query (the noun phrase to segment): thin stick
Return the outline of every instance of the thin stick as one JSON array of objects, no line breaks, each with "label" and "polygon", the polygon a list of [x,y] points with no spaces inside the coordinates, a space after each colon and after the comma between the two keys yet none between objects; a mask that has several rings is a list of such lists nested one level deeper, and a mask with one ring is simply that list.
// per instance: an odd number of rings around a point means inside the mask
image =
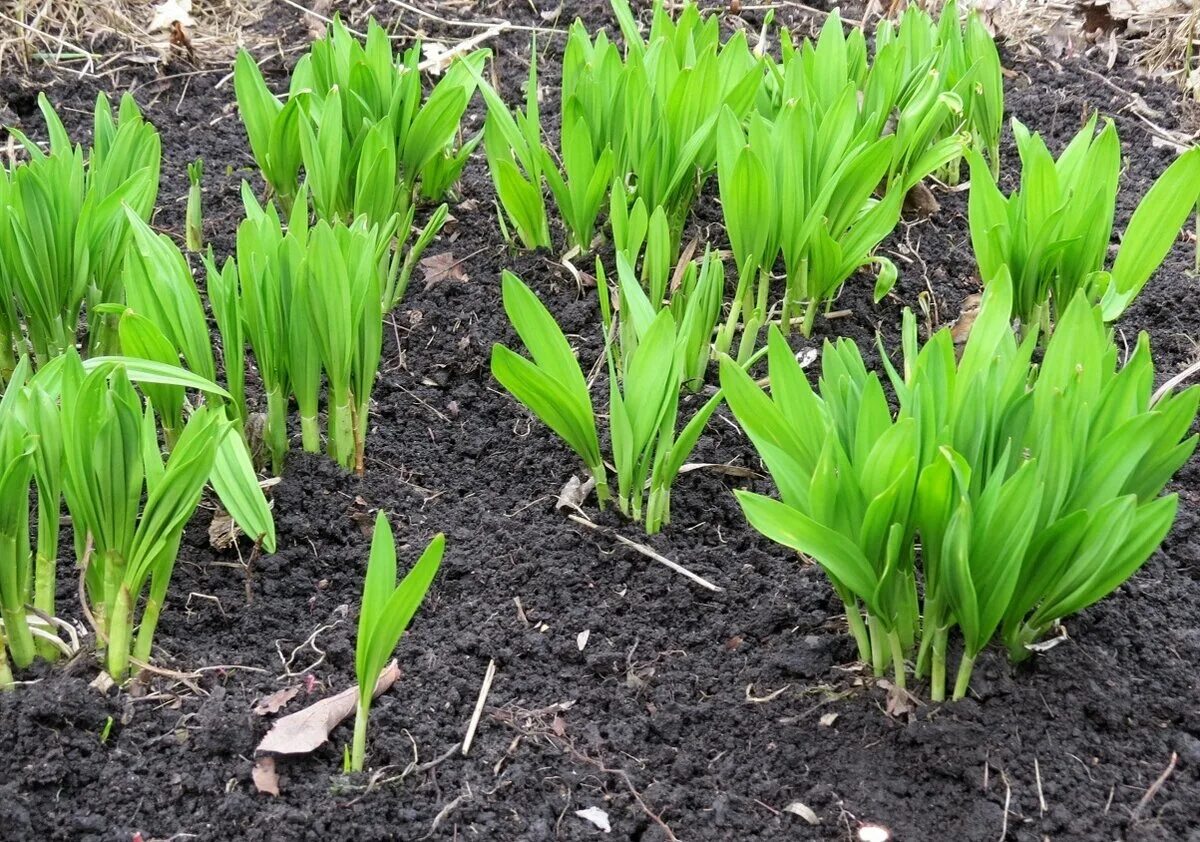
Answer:
[{"label": "thin stick", "polygon": [[1157,404],[1166,394],[1189,378],[1200,370],[1200,359],[1187,367],[1162,384],[1153,394],[1150,402],[1151,406]]},{"label": "thin stick", "polygon": [[470,749],[496,672],[496,665],[494,659],[491,659],[485,673],[475,707],[463,742],[461,751],[464,756],[468,755]]},{"label": "thin stick", "polygon": [[999,838],[999,842],[1004,842],[1007,837],[1009,815],[1009,811],[1011,800],[1011,788],[1005,771],[1001,770],[1001,777],[1005,787],[1005,799],[1001,833]]},{"label": "thin stick", "polygon": [[464,54],[485,42],[490,40],[506,30],[512,28],[512,24],[506,21],[497,24],[482,32],[456,44],[445,52],[426,59],[418,65],[418,70],[422,72],[428,72],[436,68],[445,68],[458,56]]},{"label": "thin stick", "polygon": [[1132,819],[1136,821],[1144,809],[1146,808],[1174,771],[1176,766],[1178,757],[1176,752],[1172,752],[1170,760],[1166,768],[1148,789],[1139,801],[1132,813]]},{"label": "thin stick", "polygon": [[1037,788],[1040,815],[1045,815],[1047,808],[1043,792],[1042,783],[1038,758],[1035,757],[1035,777]]},{"label": "thin stick", "polygon": [[[389,0],[393,5],[417,15],[445,25],[487,29],[496,25],[500,21],[476,21],[448,19],[411,5],[401,0]],[[515,30],[567,35],[569,31],[561,29],[510,24],[508,28]]]},{"label": "thin stick", "polygon": [[724,589],[678,564],[666,558],[646,545],[633,541],[609,529],[577,515],[569,514],[569,519],[583,526],[609,535],[620,543],[662,564],[672,570],[683,575],[702,587],[714,592],[722,592]]}]

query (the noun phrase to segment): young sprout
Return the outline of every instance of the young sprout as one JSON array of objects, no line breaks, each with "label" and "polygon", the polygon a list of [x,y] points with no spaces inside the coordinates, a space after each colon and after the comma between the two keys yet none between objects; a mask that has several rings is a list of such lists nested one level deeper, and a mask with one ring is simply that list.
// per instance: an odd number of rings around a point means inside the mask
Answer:
[{"label": "young sprout", "polygon": [[[602,265],[596,261],[609,376],[608,418],[612,449],[611,461],[617,473],[617,506],[624,515],[638,522],[644,515],[646,532],[655,533],[670,520],[670,488],[722,398],[720,391],[702,404],[677,434],[680,392],[687,385],[696,390],[708,358],[711,336],[719,309],[719,291],[725,277],[718,259],[707,253],[702,268],[689,270],[670,304],[654,306],[623,254],[617,253],[620,324],[615,318]],[[513,274],[505,272],[502,280],[505,309],[532,359],[528,359],[497,343],[493,348],[492,373],[509,392],[553,430],[582,459],[595,480],[598,504],[603,508],[611,494],[587,384],[580,364],[558,325],[534,293]]]},{"label": "young sprout", "polygon": [[445,547],[445,536],[440,533],[434,537],[411,570],[397,584],[397,557],[392,529],[385,513],[380,511],[376,520],[364,586],[356,639],[355,666],[359,692],[349,764],[349,771],[363,771],[365,758],[367,726],[374,693],[379,677],[424,598],[441,564]]},{"label": "young sprout", "polygon": [[204,241],[202,207],[201,185],[203,174],[203,159],[199,159],[187,165],[187,171],[189,182],[189,189],[187,199],[185,223],[185,235],[186,245],[189,251],[199,253],[203,248]]}]

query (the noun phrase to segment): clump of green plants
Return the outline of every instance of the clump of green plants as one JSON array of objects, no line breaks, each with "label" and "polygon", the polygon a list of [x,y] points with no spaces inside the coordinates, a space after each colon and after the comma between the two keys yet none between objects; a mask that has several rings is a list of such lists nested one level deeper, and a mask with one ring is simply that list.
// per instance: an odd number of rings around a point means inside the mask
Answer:
[{"label": "clump of green plants", "polygon": [[739,32],[722,45],[717,16],[702,16],[694,2],[685,5],[676,20],[656,1],[650,34],[644,39],[626,0],[612,1],[627,46],[624,56],[603,31],[593,38],[579,20],[571,26],[564,55],[560,115],[559,162],[541,133],[536,61],[531,61],[524,111],[512,115],[499,95],[479,76],[478,81],[489,107],[484,144],[500,203],[520,242],[527,248],[550,247],[551,241],[542,180],[548,185],[567,230],[570,249],[590,250],[605,201],[627,214],[662,209],[670,236],[670,263],[675,261],[688,211],[716,162],[716,124],[722,109],[729,108],[742,118],[753,108],[764,75],[763,61],[750,50],[744,33]]},{"label": "clump of green plants", "polygon": [[969,216],[972,245],[985,284],[1006,269],[1014,286],[1012,315],[1026,332],[1036,328],[1047,336],[1059,313],[1081,293],[1101,303],[1105,320],[1114,321],[1123,313],[1165,258],[1187,219],[1200,191],[1200,148],[1186,151],[1164,171],[1139,204],[1129,222],[1115,259],[1106,271],[1121,168],[1121,147],[1115,126],[1107,119],[1097,135],[1097,115],[1093,115],[1056,160],[1039,136],[1014,119],[1011,125],[1022,163],[1020,187],[1006,198],[978,154],[970,153],[971,181]]},{"label": "clump of green plants", "polygon": [[378,679],[424,598],[441,564],[445,548],[445,536],[440,533],[433,538],[411,570],[397,583],[397,557],[392,529],[385,513],[380,511],[376,519],[365,581],[357,631],[355,658],[358,693],[353,740],[347,756],[347,769],[353,773],[364,769],[368,719]]},{"label": "clump of green plants", "polygon": [[[71,518],[76,554],[86,588],[87,610],[105,654],[107,670],[118,681],[149,661],[155,628],[161,612],[182,533],[209,482],[237,524],[273,553],[276,539],[270,511],[241,442],[218,405],[200,405],[191,412],[165,461],[154,409],[133,387],[138,381],[148,395],[165,386],[222,395],[217,385],[175,366],[127,357],[95,357],[83,362],[72,349],[32,374],[27,356],[20,361],[0,403],[0,452],[7,466],[0,476],[0,605],[4,621],[4,643],[14,665],[25,668],[37,653],[48,659],[57,655],[58,639],[52,630],[60,508],[64,499]],[[37,490],[37,549],[31,547],[30,482]],[[0,656],[0,687],[11,687],[12,677],[7,658]]]},{"label": "clump of green plants", "polygon": [[[611,304],[602,265],[597,263],[609,382],[608,417],[614,467],[617,475],[616,503],[622,514],[636,521],[644,517],[647,533],[655,533],[670,520],[670,489],[679,471],[722,398],[719,393],[706,401],[677,433],[681,389],[703,375],[725,275],[720,260],[710,252],[698,269],[688,270],[684,292],[668,305],[653,303],[623,256],[618,254],[619,321]],[[559,326],[535,294],[513,274],[505,272],[502,281],[505,310],[531,358],[524,357],[501,344],[493,346],[492,371],[498,382],[556,433],[582,459],[596,483],[597,498],[602,508],[612,496],[587,382],[580,365]]]},{"label": "clump of green plants", "polygon": [[[242,191],[248,217],[239,225],[236,262],[228,261],[220,268],[208,260],[208,283],[228,368],[230,357],[244,353],[243,341],[250,346],[267,400],[265,441],[275,473],[280,473],[289,444],[287,426],[290,399],[295,399],[299,412],[303,448],[313,453],[321,450],[320,401],[323,374],[326,387],[327,453],[345,467],[362,471],[371,395],[381,356],[383,307],[389,255],[388,236],[362,218],[350,225],[320,221],[310,229],[303,200],[294,205],[286,232],[273,202],[262,208],[246,188]],[[240,416],[247,417],[243,383],[232,390],[241,394]],[[245,362],[234,365],[238,378],[244,378]]]},{"label": "clump of green plants", "polygon": [[149,220],[158,195],[162,145],[156,129],[144,119],[131,95],[123,96],[115,116],[106,95],[98,95],[95,106],[92,145],[86,157],[81,147],[72,143],[58,115],[43,94],[38,101],[50,136],[48,153],[15,129],[10,129],[30,158],[8,170],[0,165],[0,380],[10,376],[17,359],[28,351],[38,366],[74,347],[81,316],[88,317],[87,351],[93,354],[113,353],[116,333],[106,319],[92,317],[101,304],[124,302],[122,268],[130,234],[123,204],[142,220]]},{"label": "clump of green plants", "polygon": [[[335,16],[325,37],[316,41],[294,68],[286,104],[269,91],[254,59],[243,50],[237,58],[234,79],[239,108],[254,156],[273,195],[287,213],[299,194],[302,181],[307,184],[315,212],[321,219],[350,221],[361,216],[395,236],[401,248],[414,236],[415,198],[440,202],[454,185],[481,136],[459,143],[460,125],[475,88],[475,73],[489,54],[483,49],[453,62],[426,97],[418,66],[422,47],[417,44],[395,57],[388,34],[372,19],[364,44]],[[429,240],[446,220],[446,211],[441,208],[416,236]]]},{"label": "clump of green plants", "polygon": [[893,285],[897,273],[892,262],[871,252],[898,224],[905,191],[891,187],[880,200],[872,195],[890,168],[896,136],[878,137],[856,133],[857,91],[848,83],[843,86],[837,104],[821,114],[808,99],[790,100],[772,122],[755,114],[746,133],[730,111],[721,120],[718,177],[723,213],[738,268],[738,287],[717,342],[717,351],[728,352],[740,323],[741,337],[738,359],[744,362],[756,348],[759,331],[768,319],[771,272],[780,253],[786,269],[786,282],[779,318],[786,332],[803,301],[802,333],[810,336],[820,304],[831,300],[843,282],[860,267],[874,263],[880,266],[875,298],[880,299]]},{"label": "clump of green plants", "polygon": [[[987,158],[994,173],[999,169],[999,141],[1003,120],[1003,75],[996,43],[982,22],[978,11],[972,10],[963,22],[956,0],[951,0],[944,5],[937,21],[917,5],[909,5],[897,25],[885,18],[876,29],[876,55],[871,71],[881,73],[880,86],[894,96],[902,120],[907,109],[911,115],[922,111],[912,107],[929,100],[929,90],[921,90],[932,82],[948,95],[950,108],[941,116],[926,111],[924,121],[933,134],[927,139],[936,145],[961,132],[968,134],[970,147]],[[947,184],[957,184],[961,173],[962,151],[937,166],[938,176]]]},{"label": "clump of green plants", "polygon": [[770,395],[763,392],[740,367],[725,358],[721,373],[726,400],[772,475],[781,499],[740,491],[737,495],[751,524],[769,538],[810,556],[822,566],[842,600],[862,658],[880,674],[891,665],[897,685],[903,687],[910,662],[915,675],[929,678],[932,698],[944,699],[949,635],[957,627],[963,648],[952,696],[965,696],[977,655],[998,636],[1014,661],[1026,658],[1054,624],[1105,597],[1136,572],[1169,532],[1178,500],[1161,489],[1195,449],[1197,437],[1188,435],[1200,400],[1200,388],[1153,397],[1153,367],[1145,334],[1123,367],[1100,308],[1078,295],[1067,309],[1039,364],[1032,363],[1037,330],[1018,340],[1009,326],[1013,287],[1002,272],[990,286],[960,360],[948,328],[919,347],[914,316],[905,315],[903,372],[886,365],[900,408],[893,416],[878,375],[867,371],[856,346],[845,340],[825,345],[819,384],[814,391],[779,331],[772,329],[769,345]]}]

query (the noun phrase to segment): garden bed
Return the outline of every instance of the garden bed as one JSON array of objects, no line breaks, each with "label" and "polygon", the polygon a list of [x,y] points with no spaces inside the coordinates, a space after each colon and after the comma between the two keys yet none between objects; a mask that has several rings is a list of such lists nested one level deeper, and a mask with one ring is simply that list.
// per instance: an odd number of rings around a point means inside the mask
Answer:
[{"label": "garden bed", "polygon": [[[575,811],[605,810],[615,839],[664,840],[856,839],[863,824],[884,825],[896,840],[1200,840],[1200,476],[1195,458],[1176,477],[1180,514],[1162,550],[1115,595],[1067,622],[1065,641],[1015,671],[998,653],[981,656],[967,700],[888,712],[888,690],[857,664],[839,604],[821,571],[749,529],[731,492],[735,486],[769,490],[767,481],[704,468],[684,474],[674,493],[671,525],[653,538],[584,504],[607,532],[578,527],[554,503],[578,460],[492,380],[487,364],[492,343],[514,339],[500,304],[499,273],[510,268],[542,295],[589,365],[601,350],[596,301],[552,254],[512,254],[500,232],[485,164],[470,163],[452,224],[427,253],[453,255],[462,273],[427,286],[420,273],[386,326],[364,477],[349,475],[328,460],[294,451],[273,494],[279,551],[267,557],[210,548],[208,508],[188,528],[157,638],[158,666],[198,677],[154,676],[132,693],[91,689],[100,667],[89,657],[24,676],[37,680],[0,699],[0,825],[4,838],[91,840],[420,839],[534,840],[599,838],[602,832]],[[369,749],[374,774],[340,776],[348,722],[316,753],[277,760],[280,795],[260,794],[253,783],[254,749],[274,717],[251,713],[257,699],[297,686],[285,713],[354,684],[354,623],[375,510],[390,512],[407,566],[436,531],[447,533],[447,558],[424,607],[398,649],[403,676],[375,705]],[[181,236],[188,161],[205,158],[205,230],[220,255],[229,252],[241,213],[238,184],[257,176],[224,70],[188,75],[160,77],[140,68],[100,77],[1,74],[0,94],[31,134],[42,131],[33,98],[46,89],[75,137],[84,137],[96,91],[131,88],[164,138],[163,183],[156,226]],[[1160,144],[1162,131],[1192,132],[1179,92],[1141,79],[1119,58],[1113,70],[1080,56],[1055,63],[1005,53],[1007,110],[1061,149],[1092,108],[1116,119],[1127,159],[1117,226],[1176,153]],[[966,227],[966,192],[936,192],[941,208],[929,219],[905,222],[882,248],[902,270],[894,294],[876,307],[865,283],[850,283],[838,301],[839,318],[818,320],[812,346],[829,336],[851,336],[873,362],[876,330],[895,348],[902,307],[930,290],[942,322],[951,322],[978,285]],[[1116,329],[1131,343],[1140,329],[1151,332],[1160,381],[1195,359],[1200,316],[1191,245],[1182,242]],[[721,408],[691,460],[761,470],[752,447]],[[578,13],[592,28],[614,25],[605,3],[564,3],[559,21],[546,21],[524,2],[506,1],[481,13],[525,27],[562,28]],[[490,41],[505,96],[515,99],[528,68],[528,32],[509,31]],[[263,24],[293,61],[306,29],[294,8],[278,3]],[[616,541],[613,532],[647,544],[722,588],[712,593]],[[376,14],[455,41],[476,34],[382,4]],[[470,754],[458,752],[490,660],[497,671]],[[537,40],[547,101],[554,101],[560,38],[546,33]],[[721,237],[716,199],[699,201],[695,232]],[[63,563],[59,591],[68,618],[76,608],[77,573]],[[276,58],[263,64],[269,84],[282,85],[288,69]],[[799,32],[822,17],[792,11]],[[748,30],[759,30],[762,11],[747,11]]]}]

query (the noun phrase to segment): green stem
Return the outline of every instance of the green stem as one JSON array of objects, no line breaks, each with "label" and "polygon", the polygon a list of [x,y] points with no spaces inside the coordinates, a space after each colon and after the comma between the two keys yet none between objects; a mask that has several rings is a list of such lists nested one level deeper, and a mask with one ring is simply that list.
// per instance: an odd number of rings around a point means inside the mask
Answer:
[{"label": "green stem", "polygon": [[350,772],[360,772],[364,769],[367,725],[371,703],[371,697],[369,693],[365,695],[360,692],[359,699],[357,705],[351,755]]},{"label": "green stem", "polygon": [[330,425],[328,449],[329,455],[345,468],[350,469],[354,467],[354,457],[355,449],[353,415],[351,403],[348,395],[336,396],[332,411],[333,417]]},{"label": "green stem", "polygon": [[18,551],[18,543],[13,535],[0,536],[0,592],[3,596],[3,603],[0,607],[0,616],[4,621],[7,644],[14,663],[19,668],[27,667],[33,661],[35,653],[34,641],[27,622],[25,608],[27,592],[21,585],[20,568],[29,562],[27,552]]},{"label": "green stem", "polygon": [[896,686],[901,689],[906,689],[905,660],[904,648],[897,630],[892,630],[887,634]]},{"label": "green stem", "polygon": [[954,690],[953,700],[957,701],[964,697],[968,689],[975,661],[977,655],[970,655],[964,650],[957,675]]},{"label": "green stem", "polygon": [[315,453],[320,453],[321,446],[319,419],[316,415],[308,416],[301,414],[300,419],[301,428],[302,446],[306,452]]},{"label": "green stem", "polygon": [[14,685],[14,681],[6,650],[6,641],[4,635],[0,633],[0,692],[11,691]]},{"label": "green stem", "polygon": [[810,338],[814,327],[816,313],[820,303],[814,298],[810,297],[806,306],[805,312],[801,328],[802,335],[806,338]]},{"label": "green stem", "polygon": [[[57,567],[57,547],[59,535],[60,512],[57,495],[53,496],[54,505],[50,504],[51,494],[43,494],[39,488],[38,511],[38,532],[34,579],[34,607],[49,617],[55,616],[56,579]],[[36,644],[38,654],[46,660],[56,660],[60,651],[48,641],[38,640]]]},{"label": "green stem", "polygon": [[157,625],[166,597],[181,537],[175,537],[153,568],[149,592],[141,616],[132,655],[142,663],[149,663],[152,656],[152,644]]},{"label": "green stem", "polygon": [[931,668],[930,691],[932,700],[936,702],[944,701],[945,697],[946,677],[946,652],[949,628],[940,628],[935,631],[933,638],[931,662]]},{"label": "green stem", "polygon": [[852,600],[844,600],[845,613],[850,631],[855,640],[857,646],[859,659],[864,663],[872,662],[871,647],[869,634],[856,601]]},{"label": "green stem", "polygon": [[123,583],[119,589],[118,594],[108,626],[107,670],[113,680],[120,682],[126,677],[129,667],[129,659],[132,636],[132,599],[128,589]]},{"label": "green stem", "polygon": [[889,651],[885,644],[886,633],[877,617],[868,615],[868,623],[873,671],[874,675],[878,677],[883,675],[889,663]]},{"label": "green stem", "polygon": [[276,476],[282,475],[284,459],[287,451],[288,441],[286,425],[287,419],[287,399],[279,386],[267,390],[267,419],[265,436],[268,450],[271,454],[273,471]]}]

